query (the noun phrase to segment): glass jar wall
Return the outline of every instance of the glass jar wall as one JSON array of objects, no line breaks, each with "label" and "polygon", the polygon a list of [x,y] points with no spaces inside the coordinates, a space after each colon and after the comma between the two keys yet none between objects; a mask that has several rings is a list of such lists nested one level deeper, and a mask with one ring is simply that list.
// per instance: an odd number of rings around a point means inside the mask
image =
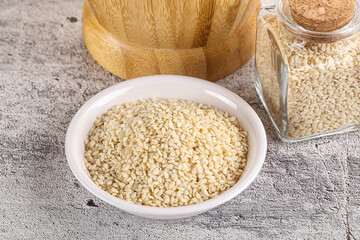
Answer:
[{"label": "glass jar wall", "polygon": [[359,3],[357,3],[354,16],[349,24],[344,28],[331,32],[315,32],[303,28],[293,21],[287,1],[279,1],[276,6],[261,9],[258,14],[257,25],[256,54],[256,89],[282,141],[296,141],[360,129],[360,28]]}]

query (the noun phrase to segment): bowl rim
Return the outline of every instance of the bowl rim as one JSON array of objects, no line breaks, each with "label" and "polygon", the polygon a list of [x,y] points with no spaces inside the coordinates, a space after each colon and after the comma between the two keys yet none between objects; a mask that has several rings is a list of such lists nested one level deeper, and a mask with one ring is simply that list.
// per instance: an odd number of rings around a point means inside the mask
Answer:
[{"label": "bowl rim", "polygon": [[[243,191],[253,182],[260,171],[265,160],[267,148],[267,140],[264,127],[259,117],[250,105],[238,95],[222,86],[202,79],[192,77],[177,75],[152,75],[124,81],[111,86],[99,92],[84,103],[76,113],[70,123],[66,132],[65,143],[65,151],[68,164],[76,179],[90,192],[97,197],[108,203],[125,211],[138,215],[144,215],[160,217],[169,217],[174,216],[189,215],[202,212],[209,210],[226,202],[235,197]],[[260,158],[260,162],[250,169],[248,180],[241,185],[236,184],[229,189],[217,196],[213,198],[200,203],[185,206],[173,207],[156,207],[146,206],[129,202],[113,196],[94,184],[92,187],[81,173],[81,170],[76,167],[74,157],[72,152],[71,137],[74,133],[76,125],[81,124],[83,115],[87,112],[89,108],[99,100],[105,97],[109,94],[117,90],[124,88],[133,87],[142,82],[157,81],[173,81],[169,79],[173,79],[175,85],[179,79],[182,83],[186,82],[190,84],[195,83],[210,87],[223,94],[247,108],[247,112],[258,127],[257,129],[253,129],[260,135],[257,144],[256,158]]]}]

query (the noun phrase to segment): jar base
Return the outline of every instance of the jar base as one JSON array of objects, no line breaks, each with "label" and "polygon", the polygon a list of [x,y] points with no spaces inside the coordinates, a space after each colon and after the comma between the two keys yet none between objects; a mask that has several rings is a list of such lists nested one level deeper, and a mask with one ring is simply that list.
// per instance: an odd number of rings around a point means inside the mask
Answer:
[{"label": "jar base", "polygon": [[302,137],[296,138],[292,138],[288,137],[281,133],[274,119],[272,118],[271,113],[267,105],[264,97],[262,93],[262,88],[259,75],[257,72],[254,85],[257,93],[267,113],[278,136],[283,142],[290,143],[298,142],[306,140],[314,139],[326,136],[328,136],[350,132],[360,130],[360,124],[351,125],[343,128],[330,131],[313,135]]}]

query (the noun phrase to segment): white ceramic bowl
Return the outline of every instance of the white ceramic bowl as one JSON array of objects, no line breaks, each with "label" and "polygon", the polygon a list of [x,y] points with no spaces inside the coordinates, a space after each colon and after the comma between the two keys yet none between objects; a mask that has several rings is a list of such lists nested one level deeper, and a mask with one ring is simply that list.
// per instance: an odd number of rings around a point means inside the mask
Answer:
[{"label": "white ceramic bowl", "polygon": [[[137,78],[122,82],[102,91],[90,99],[81,107],[72,120],[67,131],[65,145],[66,155],[68,163],[75,176],[83,186],[96,196],[101,199],[123,210],[133,214],[145,217],[161,219],[171,219],[187,217],[202,213],[215,207],[233,198],[243,191],[255,178],[259,172],[263,164],[265,158],[267,146],[266,135],[261,121],[252,108],[242,99],[232,92],[216,84],[195,78],[182,76],[164,75]],[[164,208],[144,206],[130,203],[126,201],[119,199],[100,189],[92,180],[87,170],[83,161],[84,145],[84,141],[97,116],[107,112],[112,106],[142,99],[147,99],[152,97],[163,98],[170,98],[183,99],[211,105],[223,111],[229,112],[231,115],[236,116],[240,124],[248,133],[248,140],[249,148],[247,164],[241,177],[237,183],[230,189],[218,196],[202,203],[181,207],[176,207]]]}]

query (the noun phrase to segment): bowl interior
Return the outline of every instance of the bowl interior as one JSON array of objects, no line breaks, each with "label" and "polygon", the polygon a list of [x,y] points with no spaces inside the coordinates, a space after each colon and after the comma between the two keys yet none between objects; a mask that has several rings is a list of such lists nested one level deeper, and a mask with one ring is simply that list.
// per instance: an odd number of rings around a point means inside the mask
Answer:
[{"label": "bowl interior", "polygon": [[[152,76],[129,80],[113,86],[99,93],[84,104],[74,117],[69,126],[66,138],[66,153],[69,164],[74,174],[80,182],[84,186],[95,195],[107,202],[129,212],[142,215],[151,214],[166,216],[181,214],[187,214],[196,211],[204,211],[221,204],[229,200],[234,197],[246,188],[254,179],[260,170],[264,160],[266,151],[266,136],[262,123],[251,107],[243,100],[235,94],[219,85],[195,78],[180,76],[160,75],[162,76]],[[183,99],[211,105],[234,116],[238,119],[240,126],[248,132],[248,142],[249,146],[248,161],[240,180],[230,189],[217,197],[198,204],[183,207],[163,208],[157,208],[138,205],[130,203],[112,196],[101,189],[92,181],[83,161],[84,145],[84,141],[97,116],[107,112],[109,108],[117,104],[152,98],[153,97],[166,99],[170,98]],[[157,209],[155,214],[153,209]]]}]

